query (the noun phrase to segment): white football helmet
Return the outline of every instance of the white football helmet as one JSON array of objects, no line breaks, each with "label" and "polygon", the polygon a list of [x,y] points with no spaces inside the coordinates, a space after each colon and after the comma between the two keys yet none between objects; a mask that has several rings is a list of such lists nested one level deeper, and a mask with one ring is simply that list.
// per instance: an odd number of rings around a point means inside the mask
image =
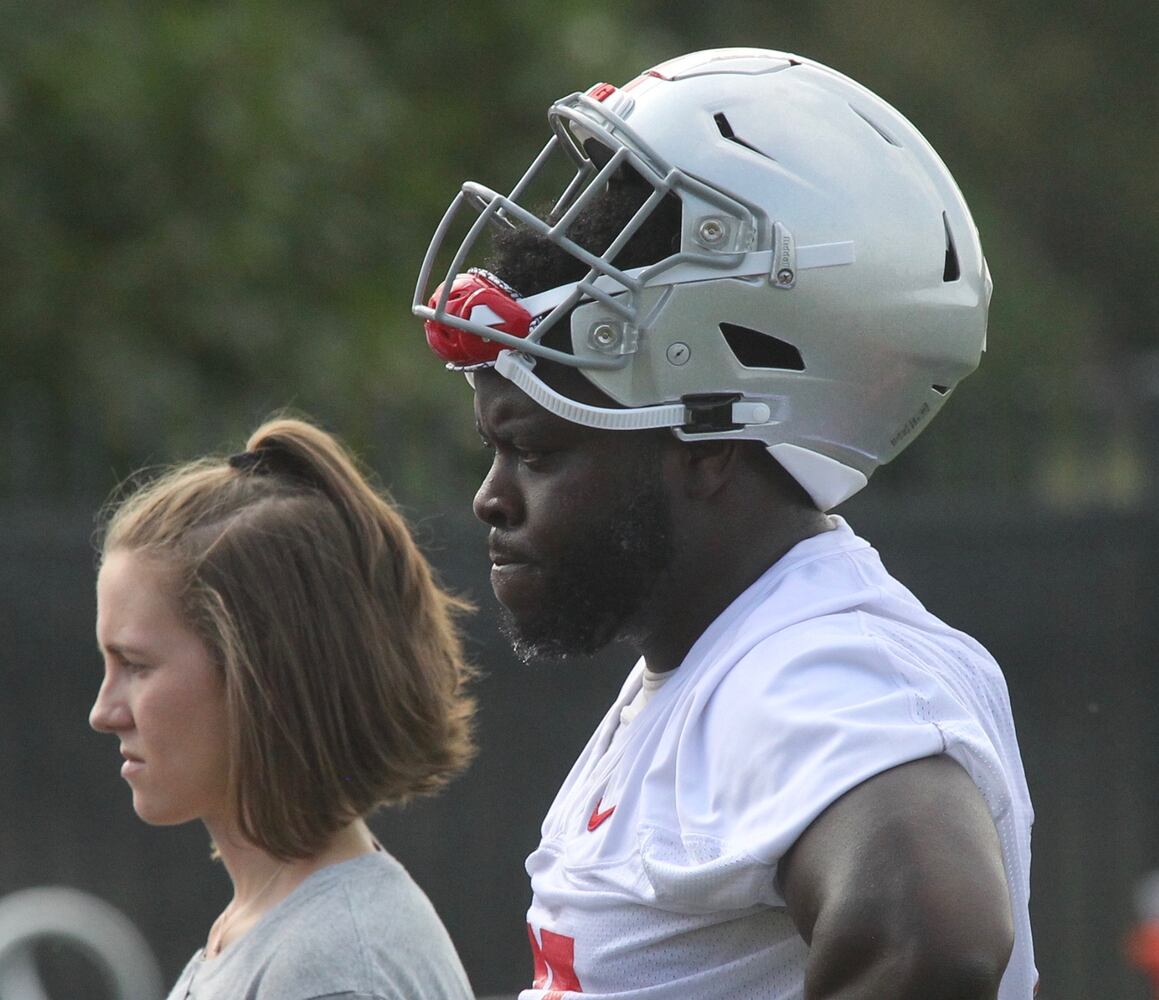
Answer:
[{"label": "white football helmet", "polygon": [[[554,135],[509,195],[466,182],[434,235],[418,280],[412,311],[426,320],[428,342],[455,369],[491,364],[545,407],[571,421],[612,429],[670,427],[682,438],[758,439],[824,511],[847,499],[921,432],[961,379],[975,369],[984,349],[991,283],[974,224],[958,187],[935,151],[902,115],[864,87],[825,66],[794,55],[758,49],[720,49],[689,54],[656,67],[621,88],[604,84],[555,102],[548,115]],[[522,298],[492,274],[467,268],[472,249],[489,226],[529,226],[587,265],[584,280]],[[594,254],[569,237],[569,225],[626,165],[646,180],[654,192],[604,253]],[[682,202],[680,251],[645,267],[622,270],[611,262],[648,215],[671,193]],[[621,408],[592,407],[561,396],[534,374],[537,356],[576,367]],[[559,151],[571,158],[575,174],[546,222],[520,200]],[[435,293],[429,292],[436,261],[462,209],[477,213]],[[543,345],[543,334],[570,313],[570,352]]]}]

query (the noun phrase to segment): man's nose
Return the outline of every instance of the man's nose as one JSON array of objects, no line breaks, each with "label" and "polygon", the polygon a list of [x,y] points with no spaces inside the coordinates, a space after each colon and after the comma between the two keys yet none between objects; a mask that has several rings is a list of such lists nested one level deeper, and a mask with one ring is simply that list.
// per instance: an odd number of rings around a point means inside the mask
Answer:
[{"label": "man's nose", "polygon": [[522,503],[512,478],[509,464],[497,454],[489,471],[476,493],[473,503],[474,514],[479,520],[492,527],[506,528],[518,523],[522,516]]}]

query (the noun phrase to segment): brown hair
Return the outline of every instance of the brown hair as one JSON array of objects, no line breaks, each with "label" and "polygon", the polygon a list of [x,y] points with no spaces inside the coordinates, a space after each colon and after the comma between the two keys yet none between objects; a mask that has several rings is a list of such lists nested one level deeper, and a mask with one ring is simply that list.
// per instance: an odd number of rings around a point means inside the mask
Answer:
[{"label": "brown hair", "polygon": [[142,486],[113,508],[104,530],[102,553],[124,548],[161,558],[177,570],[182,611],[224,673],[230,731],[231,793],[241,834],[271,854],[284,859],[310,857],[341,827],[381,806],[436,791],[465,766],[474,752],[470,728],[475,703],[463,690],[472,673],[464,658],[454,616],[470,607],[441,588],[389,496],[371,485],[348,452],[330,435],[304,421],[282,418],[266,423],[251,435],[246,452],[228,459],[204,459],[174,468]]}]

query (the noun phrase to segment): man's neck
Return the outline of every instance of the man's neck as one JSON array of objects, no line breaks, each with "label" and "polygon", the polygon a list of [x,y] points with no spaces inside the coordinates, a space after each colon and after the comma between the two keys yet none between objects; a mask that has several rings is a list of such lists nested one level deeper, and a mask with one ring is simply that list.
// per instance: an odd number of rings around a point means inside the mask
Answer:
[{"label": "man's neck", "polygon": [[715,537],[703,533],[678,555],[671,572],[655,593],[645,617],[654,623],[634,645],[650,670],[664,673],[679,666],[697,640],[730,604],[801,541],[833,529],[836,525],[830,517],[817,510],[800,510],[789,513],[758,531],[750,531],[744,524],[722,522]]}]

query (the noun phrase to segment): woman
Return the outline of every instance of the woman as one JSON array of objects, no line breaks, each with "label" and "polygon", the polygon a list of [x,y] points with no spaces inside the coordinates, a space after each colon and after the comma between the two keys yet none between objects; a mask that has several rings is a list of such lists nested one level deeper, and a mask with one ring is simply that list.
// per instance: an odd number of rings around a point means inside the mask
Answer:
[{"label": "woman", "polygon": [[181,466],[138,489],[114,508],[104,530],[98,586],[98,636],[105,675],[89,720],[95,729],[118,736],[135,812],[149,824],[169,825],[201,819],[232,881],[235,894],[170,993],[170,998],[303,1000],[345,997],[422,1000],[471,997],[468,980],[445,930],[424,894],[373,837],[364,819],[374,808],[437,790],[470,760],[472,700],[463,692],[469,674],[452,619],[466,605],[440,589],[390,499],[374,491],[336,440],[307,423],[281,418],[256,430],[243,454]]}]

